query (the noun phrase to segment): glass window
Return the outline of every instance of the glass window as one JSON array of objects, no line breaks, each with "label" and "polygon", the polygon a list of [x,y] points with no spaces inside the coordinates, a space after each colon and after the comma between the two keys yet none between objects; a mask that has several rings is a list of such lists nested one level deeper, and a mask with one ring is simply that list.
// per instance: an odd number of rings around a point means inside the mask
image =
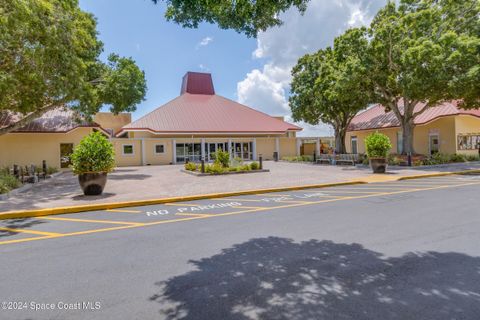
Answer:
[{"label": "glass window", "polygon": [[358,142],[357,137],[358,136],[352,136],[351,139],[351,150],[352,154],[356,154],[358,153],[357,140]]},{"label": "glass window", "polygon": [[134,153],[134,146],[130,144],[126,145],[123,145],[123,155],[133,155]]},{"label": "glass window", "polygon": [[475,150],[480,148],[480,134],[465,134],[461,135],[457,135],[457,146],[458,150]]},{"label": "glass window", "polygon": [[155,146],[155,154],[163,154],[165,152],[165,148],[163,144],[158,144],[156,145]]}]

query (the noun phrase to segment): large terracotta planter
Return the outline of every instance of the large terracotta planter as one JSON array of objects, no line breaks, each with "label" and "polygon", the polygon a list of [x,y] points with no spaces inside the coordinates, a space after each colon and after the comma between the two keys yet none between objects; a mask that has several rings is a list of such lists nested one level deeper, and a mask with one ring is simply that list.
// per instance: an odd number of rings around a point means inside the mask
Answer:
[{"label": "large terracotta planter", "polygon": [[107,181],[107,172],[94,172],[92,173],[87,173],[79,174],[78,179],[81,187],[85,195],[98,195],[102,194],[102,193]]},{"label": "large terracotta planter", "polygon": [[370,161],[370,165],[373,171],[373,173],[385,173],[386,171],[387,166],[388,162],[386,158],[370,158],[369,161]]}]

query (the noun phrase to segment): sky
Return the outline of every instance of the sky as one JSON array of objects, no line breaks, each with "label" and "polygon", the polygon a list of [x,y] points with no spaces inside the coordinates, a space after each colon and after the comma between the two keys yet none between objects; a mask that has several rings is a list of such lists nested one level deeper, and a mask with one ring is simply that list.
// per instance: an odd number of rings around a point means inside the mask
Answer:
[{"label": "sky", "polygon": [[[300,57],[307,53],[312,53],[333,43],[333,39],[350,27],[368,24],[376,13],[388,0],[310,0],[305,15],[300,15],[296,9],[291,9],[281,15],[284,24],[260,33],[257,38],[250,38],[231,30],[223,30],[211,24],[201,24],[198,29],[186,29],[164,18],[165,6],[161,1],[157,6],[151,0],[80,0],[80,5],[83,10],[93,13],[97,17],[99,37],[104,43],[104,59],[111,53],[133,58],[146,75],[148,90],[145,100],[137,106],[137,110],[133,114],[133,119],[137,119],[179,95],[182,77],[187,71],[208,72],[212,73],[216,93],[274,116],[285,116],[286,120],[292,122],[288,105],[289,85],[291,78],[290,71]],[[304,129],[298,136],[320,136],[333,135],[333,131],[328,125],[322,124],[314,126],[298,123]]]}]

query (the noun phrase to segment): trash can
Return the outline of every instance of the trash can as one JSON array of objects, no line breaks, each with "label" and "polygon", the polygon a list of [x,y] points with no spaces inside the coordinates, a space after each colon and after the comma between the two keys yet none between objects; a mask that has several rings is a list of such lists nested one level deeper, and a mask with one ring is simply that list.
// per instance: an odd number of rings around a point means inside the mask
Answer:
[{"label": "trash can", "polygon": [[275,151],[273,154],[273,158],[276,163],[279,159],[278,158],[278,152]]}]

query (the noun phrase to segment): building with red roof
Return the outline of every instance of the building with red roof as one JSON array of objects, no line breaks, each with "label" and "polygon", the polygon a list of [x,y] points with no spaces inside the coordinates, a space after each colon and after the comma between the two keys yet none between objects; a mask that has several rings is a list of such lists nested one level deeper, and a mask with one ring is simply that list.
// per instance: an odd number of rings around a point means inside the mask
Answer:
[{"label": "building with red roof", "polygon": [[284,121],[282,117],[274,117],[216,94],[211,73],[186,72],[181,85],[180,95],[137,120],[125,125],[116,133],[114,141],[117,149],[117,154],[121,155],[118,160],[120,165],[147,165],[177,163],[182,163],[187,160],[198,161],[203,158],[207,161],[213,160],[214,153],[219,150],[230,150],[231,156],[245,160],[256,160],[260,153],[264,159],[273,159],[275,151],[278,156],[294,156],[299,152],[295,133],[303,129]]},{"label": "building with red roof", "polygon": [[[414,141],[414,148],[416,153],[428,155],[438,152],[448,154],[460,153],[465,154],[477,154],[480,143],[480,109],[464,110],[459,107],[458,101],[449,101],[428,109],[415,118]],[[346,143],[347,151],[353,153],[365,153],[364,138],[372,132],[378,131],[389,136],[393,146],[392,153],[402,153],[402,133],[400,123],[393,112],[385,112],[384,106],[378,104],[356,115],[350,125],[346,137]],[[421,110],[425,105],[417,104],[415,111]]]},{"label": "building with red roof", "polygon": [[[95,130],[103,132],[113,142],[116,153],[117,166],[152,165],[182,163],[188,161],[213,160],[215,152],[219,150],[228,150],[232,157],[255,161],[261,153],[266,160],[288,156],[300,155],[302,138],[296,138],[296,133],[303,129],[284,121],[282,117],[274,117],[216,94],[211,74],[207,73],[187,72],[181,84],[180,95],[137,120],[131,122],[131,114],[127,113],[116,115],[106,112],[96,114],[92,122],[83,120],[75,112],[66,107],[58,108],[50,111],[21,128],[0,137],[1,149],[10,151],[0,153],[0,166],[25,165],[33,164],[39,166],[45,159],[49,166],[66,169],[69,165],[69,155],[84,136]],[[0,128],[7,127],[21,119],[24,115],[0,112]],[[320,150],[320,142],[317,137],[316,149]]]}]

